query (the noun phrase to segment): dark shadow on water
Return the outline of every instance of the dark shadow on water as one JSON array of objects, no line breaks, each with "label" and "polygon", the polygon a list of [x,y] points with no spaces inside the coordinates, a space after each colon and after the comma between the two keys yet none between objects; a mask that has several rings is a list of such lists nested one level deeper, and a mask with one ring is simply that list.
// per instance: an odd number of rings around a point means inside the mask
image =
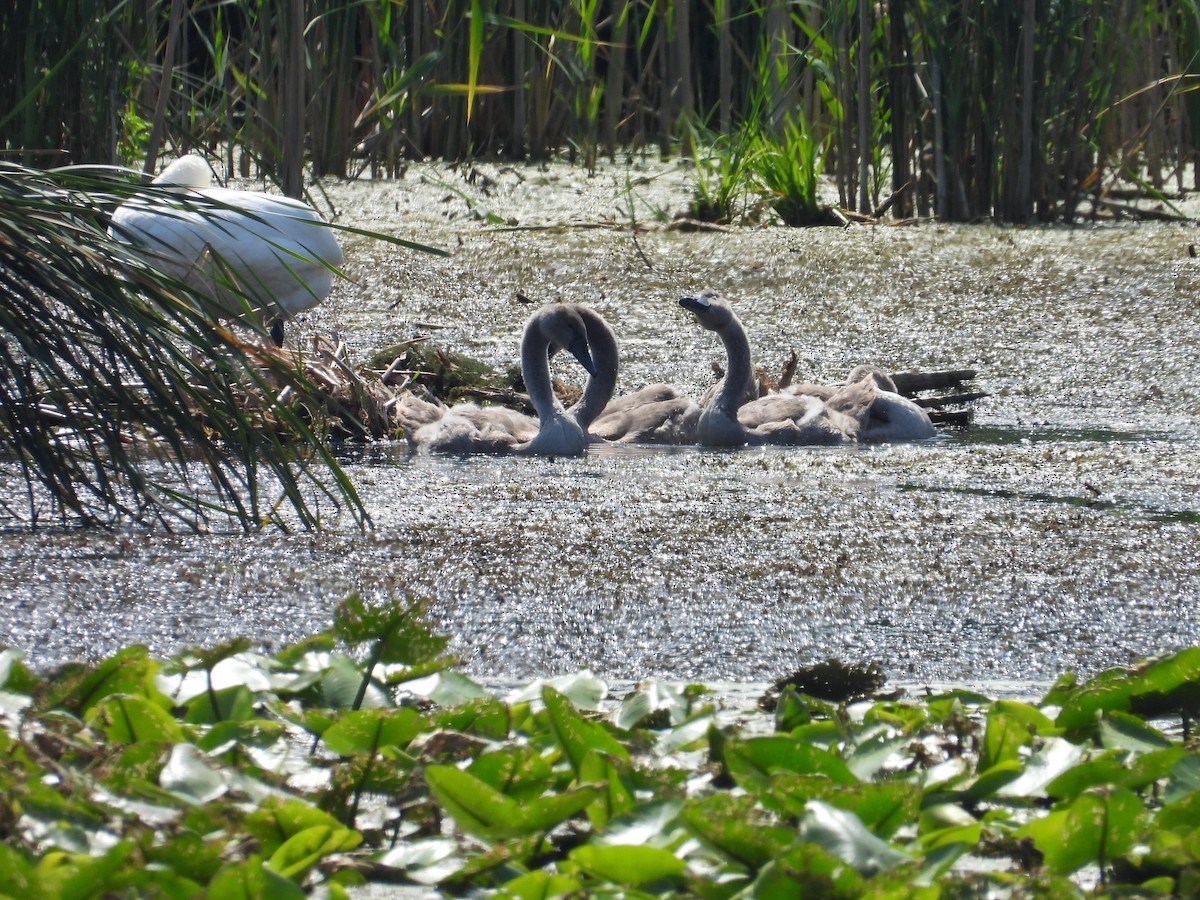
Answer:
[{"label": "dark shadow on water", "polygon": [[943,494],[1056,505],[1064,505],[1101,512],[1112,512],[1119,515],[1126,514],[1151,521],[1167,523],[1194,524],[1200,523],[1200,510],[1172,510],[1129,502],[1116,502],[1103,500],[1093,495],[1054,494],[1049,492],[1008,488],[991,488],[956,486],[939,486],[908,484],[902,484],[897,487],[902,492],[916,492],[930,494]]},{"label": "dark shadow on water", "polygon": [[986,425],[957,429],[948,429],[941,433],[956,443],[995,446],[1023,444],[1068,443],[1134,443],[1138,442],[1172,440],[1174,436],[1164,432],[1139,429],[1116,429],[1099,427],[1038,425],[1026,426],[1014,425],[1010,426]]}]

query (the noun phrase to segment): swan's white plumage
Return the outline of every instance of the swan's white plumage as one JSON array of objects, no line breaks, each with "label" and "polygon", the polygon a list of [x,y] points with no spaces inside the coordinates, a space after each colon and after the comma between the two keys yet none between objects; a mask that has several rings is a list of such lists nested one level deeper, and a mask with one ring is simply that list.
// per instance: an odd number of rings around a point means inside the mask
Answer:
[{"label": "swan's white plumage", "polygon": [[213,302],[215,314],[231,318],[245,314],[245,303],[229,289],[231,283],[248,298],[253,312],[267,319],[291,317],[320,303],[331,292],[337,268],[343,264],[343,254],[334,233],[315,210],[300,201],[272,194],[212,187],[209,165],[197,155],[187,155],[171,163],[154,181],[155,185],[173,189],[159,196],[131,199],[114,210],[111,226],[113,236],[136,245],[148,263],[199,288]]},{"label": "swan's white plumage", "polygon": [[[536,419],[502,407],[483,407],[472,403],[458,404],[445,410],[441,417],[418,427],[408,435],[411,445],[418,450],[448,453],[485,453],[562,456],[584,454],[589,442],[586,428],[594,409],[601,408],[610,396],[615,377],[605,378],[590,353],[588,329],[578,307],[563,304],[543,306],[531,316],[524,329],[521,353],[522,372],[530,400],[538,414]],[[569,351],[589,373],[589,385],[583,400],[571,411],[566,411],[554,394],[549,367],[550,354],[559,350]]]}]

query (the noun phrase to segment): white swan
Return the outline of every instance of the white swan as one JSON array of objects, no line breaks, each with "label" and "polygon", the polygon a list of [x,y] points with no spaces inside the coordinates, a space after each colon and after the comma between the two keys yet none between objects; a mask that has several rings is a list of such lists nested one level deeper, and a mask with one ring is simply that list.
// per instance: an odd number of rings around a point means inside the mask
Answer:
[{"label": "white swan", "polygon": [[830,445],[850,442],[917,439],[931,436],[935,431],[924,410],[895,393],[880,389],[873,369],[863,369],[849,385],[834,387],[800,385],[747,401],[756,391],[748,339],[740,321],[727,303],[708,290],[695,297],[681,298],[680,305],[692,312],[701,326],[719,334],[726,348],[728,363],[725,380],[705,406],[697,426],[697,441],[708,446],[739,446],[746,444]]},{"label": "white swan", "polygon": [[211,170],[202,157],[190,153],[174,161],[154,180],[154,184],[177,190],[164,191],[160,197],[131,199],[114,210],[110,228],[114,236],[135,245],[150,264],[199,288],[212,301],[215,313],[224,319],[255,315],[268,321],[277,344],[282,342],[282,321],[319,304],[331,291],[335,275],[345,259],[333,231],[315,210],[300,201],[272,194],[212,187]]},{"label": "white swan", "polygon": [[[482,407],[472,403],[457,404],[445,410],[441,417],[417,428],[409,435],[410,445],[421,451],[456,453],[483,453],[541,455],[581,455],[590,443],[585,429],[588,410],[601,408],[607,400],[603,395],[605,379],[599,375],[588,346],[588,330],[578,308],[567,304],[551,304],[538,309],[526,323],[521,346],[521,367],[528,395],[537,413],[537,420],[503,407]],[[568,413],[554,394],[549,367],[550,354],[558,350],[567,350],[577,359],[597,384],[574,409],[575,413]],[[582,417],[578,410],[587,401]]]},{"label": "white swan", "polygon": [[700,405],[669,384],[653,384],[621,397],[613,398],[618,370],[618,353],[615,336],[605,320],[593,308],[577,307],[587,326],[589,346],[596,364],[597,376],[589,380],[584,396],[570,411],[597,440],[613,443],[685,444],[694,443],[695,427],[701,412]]}]

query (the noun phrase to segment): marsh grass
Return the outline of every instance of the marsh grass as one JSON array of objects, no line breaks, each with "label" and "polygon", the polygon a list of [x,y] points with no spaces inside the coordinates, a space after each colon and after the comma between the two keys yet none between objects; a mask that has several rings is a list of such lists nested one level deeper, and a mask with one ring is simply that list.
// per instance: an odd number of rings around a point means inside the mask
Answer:
[{"label": "marsh grass", "polygon": [[[824,152],[821,174],[832,178],[842,206],[866,213],[894,192],[893,215],[1019,221],[1074,220],[1085,203],[1122,180],[1164,193],[1186,189],[1184,174],[1197,155],[1200,2],[1187,0],[1171,4],[1070,0],[1053,5],[1003,0],[919,0],[725,3],[666,0],[577,0],[553,5],[521,0],[448,0],[442,4],[300,1],[287,4],[168,2],[106,4],[84,0],[53,16],[46,3],[18,4],[0,13],[0,38],[20,50],[0,59],[0,86],[13,105],[0,113],[0,142],[29,164],[48,151],[82,162],[140,162],[158,128],[168,150],[202,147],[226,153],[231,172],[254,167],[280,183],[302,153],[313,175],[400,174],[404,158],[493,156],[540,159],[564,151],[587,166],[622,149],[655,146],[663,154],[688,153],[693,124],[701,121],[721,134],[718,151],[734,156],[744,150],[735,135],[759,113],[755,97],[772,96],[771,127],[803,120]],[[302,71],[294,72],[295,37],[301,40]],[[181,12],[182,26],[171,29],[172,7]]]},{"label": "marsh grass", "polygon": [[752,167],[758,180],[769,195],[771,207],[785,224],[791,226],[807,226],[829,222],[829,206],[822,203],[819,194],[820,177],[829,145],[829,139],[822,140],[814,136],[805,122],[800,118],[783,123],[778,141],[759,134],[759,151],[752,156]]}]

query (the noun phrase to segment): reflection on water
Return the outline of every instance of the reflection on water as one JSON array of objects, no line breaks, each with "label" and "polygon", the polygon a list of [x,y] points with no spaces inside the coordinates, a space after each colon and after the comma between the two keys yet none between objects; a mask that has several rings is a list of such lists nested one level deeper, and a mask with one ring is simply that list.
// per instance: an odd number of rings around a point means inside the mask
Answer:
[{"label": "reflection on water", "polygon": [[[1200,400],[1192,369],[1200,335],[1196,304],[1200,273],[1186,254],[1188,234],[1168,225],[1034,230],[935,227],[799,231],[770,229],[718,235],[642,234],[637,251],[620,231],[545,234],[489,231],[475,222],[428,218],[421,239],[459,249],[451,260],[426,260],[364,245],[350,248],[348,268],[361,279],[310,318],[308,328],[337,330],[361,354],[412,335],[419,321],[438,325],[434,341],[508,365],[526,309],[510,296],[590,301],[612,321],[624,348],[622,390],[662,380],[699,392],[710,383],[718,348],[675,310],[675,297],[709,284],[732,298],[765,365],[797,349],[803,378],[833,380],[861,361],[899,369],[976,368],[990,397],[978,404],[976,426],[910,445],[810,449],[598,448],[584,459],[412,458],[401,445],[364,448],[346,461],[376,524],[370,533],[178,535],[138,531],[107,534],[62,530],[0,535],[0,637],[44,665],[142,640],[160,654],[245,633],[277,646],[329,625],[331,607],[352,590],[375,600],[407,593],[428,597],[468,672],[501,682],[591,667],[605,677],[764,681],[818,659],[876,660],[895,682],[1045,681],[1067,669],[1084,672],[1200,641],[1199,465]],[[356,224],[379,228],[375,203],[394,210],[396,190],[358,185],[341,198]],[[592,200],[600,184],[579,187]]]}]

